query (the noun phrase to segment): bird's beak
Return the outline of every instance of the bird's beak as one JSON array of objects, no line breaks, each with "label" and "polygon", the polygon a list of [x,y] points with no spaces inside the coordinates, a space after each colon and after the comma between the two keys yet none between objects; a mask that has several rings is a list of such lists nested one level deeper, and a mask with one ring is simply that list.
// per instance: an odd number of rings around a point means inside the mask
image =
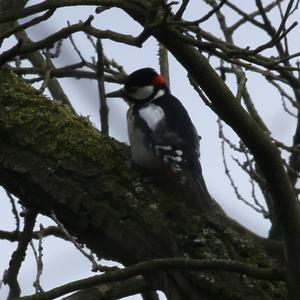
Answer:
[{"label": "bird's beak", "polygon": [[124,88],[122,88],[118,90],[113,92],[107,93],[105,96],[108,98],[124,98],[125,94],[124,92]]}]

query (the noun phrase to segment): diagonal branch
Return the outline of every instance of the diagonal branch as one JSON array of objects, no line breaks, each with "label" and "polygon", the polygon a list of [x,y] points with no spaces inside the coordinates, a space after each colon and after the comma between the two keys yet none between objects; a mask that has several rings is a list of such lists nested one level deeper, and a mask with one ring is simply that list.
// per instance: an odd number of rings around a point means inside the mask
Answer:
[{"label": "diagonal branch", "polygon": [[78,23],[68,27],[64,28],[42,40],[38,41],[39,42],[24,43],[20,40],[17,45],[10,49],[0,55],[0,66],[1,66],[10,60],[14,57],[18,55],[25,54],[41,49],[45,48],[49,48],[56,42],[62,39],[66,38],[71,34],[83,30],[83,28],[89,25],[93,19],[93,16],[90,16],[86,21],[82,23]]},{"label": "diagonal branch", "polygon": [[28,17],[28,16],[42,12],[50,9],[54,9],[64,7],[74,6],[91,5],[109,7],[115,6],[126,7],[132,9],[134,8],[137,11],[140,6],[139,12],[145,10],[143,3],[139,1],[138,5],[133,5],[131,2],[127,3],[121,0],[84,0],[86,1],[78,0],[47,0],[42,2],[25,8],[20,10],[13,9],[9,10],[4,14],[0,16],[0,23],[8,22],[12,20],[14,21],[20,18]]},{"label": "diagonal branch", "polygon": [[40,23],[48,19],[54,14],[55,10],[56,9],[51,9],[41,16],[39,16],[23,24],[19,25],[16,26],[0,35],[0,45],[4,39],[9,37],[19,31],[24,30],[30,27]]}]

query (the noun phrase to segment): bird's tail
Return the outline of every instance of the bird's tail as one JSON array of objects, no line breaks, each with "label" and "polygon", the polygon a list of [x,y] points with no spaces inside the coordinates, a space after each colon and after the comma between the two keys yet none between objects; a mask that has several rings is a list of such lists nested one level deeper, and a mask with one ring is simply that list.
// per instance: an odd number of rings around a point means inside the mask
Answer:
[{"label": "bird's tail", "polygon": [[201,173],[195,174],[186,174],[184,182],[181,183],[184,194],[184,200],[187,207],[199,210],[206,213],[214,210],[213,201],[208,191],[203,177]]}]

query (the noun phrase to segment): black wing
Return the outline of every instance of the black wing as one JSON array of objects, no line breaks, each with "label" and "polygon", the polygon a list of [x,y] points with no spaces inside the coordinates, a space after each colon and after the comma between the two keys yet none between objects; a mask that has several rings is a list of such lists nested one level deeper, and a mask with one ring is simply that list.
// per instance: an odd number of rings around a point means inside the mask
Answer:
[{"label": "black wing", "polygon": [[199,159],[199,137],[195,128],[187,112],[179,100],[170,94],[166,97],[162,97],[155,100],[154,103],[162,108],[165,114],[164,119],[155,129],[152,133],[150,142],[154,153],[163,160],[166,165],[175,176],[176,182],[181,186],[189,206],[205,211],[212,208],[211,200],[205,184]]}]

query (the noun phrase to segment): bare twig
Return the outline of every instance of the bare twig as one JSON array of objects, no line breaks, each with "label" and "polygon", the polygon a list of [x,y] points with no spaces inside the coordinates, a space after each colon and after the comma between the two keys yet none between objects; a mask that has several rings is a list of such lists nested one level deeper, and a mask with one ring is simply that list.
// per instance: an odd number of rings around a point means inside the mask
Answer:
[{"label": "bare twig", "polygon": [[233,66],[233,69],[236,69],[235,72],[237,76],[237,85],[238,85],[236,97],[237,101],[241,104],[241,99],[244,92],[247,80],[245,74],[240,68],[238,69]]},{"label": "bare twig", "polygon": [[[75,115],[77,113],[76,112],[73,108],[71,103],[69,99],[62,88],[60,84],[56,78],[51,78],[51,79],[48,84],[48,89],[54,99],[62,101],[65,104],[70,108]],[[35,52],[30,52],[24,56],[28,59],[34,68],[35,69],[44,69],[46,65],[45,59],[42,54],[38,51],[33,51]],[[23,41],[25,43],[32,43],[31,39],[30,39],[25,31],[20,31],[15,34],[15,36],[19,41]]]},{"label": "bare twig", "polygon": [[165,80],[165,82],[169,89],[170,89],[170,83],[169,66],[168,55],[168,51],[160,42],[158,46],[159,47],[159,51],[158,52],[159,58],[160,72],[164,78]]},{"label": "bare twig", "polygon": [[[50,226],[48,227],[43,229],[43,237],[46,237],[51,236],[63,239],[67,241],[69,241],[69,240],[60,228],[55,226]],[[0,239],[2,240],[6,240],[11,242],[15,242],[20,240],[23,233],[22,231],[8,231],[0,230]],[[35,239],[39,239],[39,231],[34,231],[32,235],[32,238]]]},{"label": "bare twig", "polygon": [[70,242],[71,241],[78,251],[79,250],[92,264],[92,271],[96,271],[99,270],[99,266],[96,261],[92,253],[87,253],[83,248],[76,240],[73,236],[72,237],[63,225],[57,218],[54,212],[51,212],[51,217],[53,220],[64,233]]},{"label": "bare twig", "polygon": [[[89,67],[93,69],[92,65],[88,64],[84,57],[83,56],[81,52],[78,48],[73,38],[72,34],[68,37],[75,51],[81,60],[82,64]],[[69,27],[71,26],[69,20],[67,23]],[[82,23],[82,21],[79,22]]]},{"label": "bare twig", "polygon": [[30,27],[40,23],[48,19],[54,14],[55,10],[56,9],[51,9],[41,16],[39,16],[23,24],[19,25],[16,26],[0,35],[0,44],[4,39],[9,37],[16,33],[17,32],[24,30]]},{"label": "bare twig", "polygon": [[97,75],[98,87],[100,106],[100,118],[101,130],[103,134],[109,135],[109,122],[108,118],[109,110],[107,103],[105,93],[106,95],[104,80],[105,82],[104,73],[104,65],[105,61],[104,57],[103,48],[101,41],[101,39],[97,39],[96,47],[97,55]]},{"label": "bare twig", "polygon": [[[223,162],[225,174],[228,178],[236,196],[238,200],[242,201],[245,204],[253,209],[257,212],[261,213],[265,215],[264,210],[263,212],[261,208],[258,208],[254,205],[252,204],[248,201],[241,195],[237,186],[235,183],[234,179],[232,177],[228,166],[226,157],[225,152],[225,142],[222,122],[219,118],[218,120],[219,132],[219,136],[221,140],[221,146]],[[238,162],[239,165],[241,165],[239,161],[235,158],[233,156],[233,160],[237,162]]]},{"label": "bare twig", "polygon": [[189,2],[189,0],[183,0],[181,5],[180,7],[176,13],[174,18],[177,20],[181,19],[186,9]]},{"label": "bare twig", "polygon": [[30,242],[31,247],[33,251],[36,262],[37,268],[36,280],[34,281],[33,285],[35,288],[36,293],[38,292],[42,292],[44,291],[42,287],[41,288],[40,280],[43,270],[43,259],[42,261],[43,253],[43,247],[42,243],[43,239],[43,231],[44,229],[42,224],[40,224],[40,229],[38,233],[38,251],[36,251],[33,241]]},{"label": "bare twig", "polygon": [[8,50],[1,54],[0,59],[0,66],[11,60],[14,56],[28,53],[37,50],[44,48],[48,48],[52,46],[56,42],[62,39],[66,38],[70,35],[75,32],[82,31],[85,27],[89,26],[94,16],[90,16],[84,23],[78,23],[60,30],[44,39],[37,42],[25,43],[19,42],[12,48]]},{"label": "bare twig", "polygon": [[45,52],[46,59],[46,63],[45,72],[43,77],[43,81],[41,86],[39,90],[41,91],[39,92],[45,92],[43,91],[47,88],[49,80],[50,80],[51,70],[52,63],[51,60],[50,49],[46,49],[46,54]]},{"label": "bare twig", "polygon": [[295,118],[298,119],[298,115],[290,110],[287,106],[286,103],[285,98],[286,100],[285,96],[282,95],[281,97],[281,101],[283,109],[286,113]]},{"label": "bare twig", "polygon": [[[249,22],[261,29],[263,28],[264,24],[257,21],[255,17],[259,15],[261,15],[260,14],[259,10],[255,10],[255,11],[251,13],[247,13],[243,11],[237,6],[228,1],[227,0],[226,5],[229,7],[241,16],[242,16],[242,18],[231,26],[230,28],[229,26],[230,31],[233,32],[241,26],[247,22]],[[277,4],[276,1],[270,3],[264,7],[264,11],[267,12],[271,11]],[[279,1],[281,2],[285,0],[278,0]]]},{"label": "bare twig", "polygon": [[206,21],[217,12],[218,12],[227,1],[228,0],[221,0],[219,4],[217,5],[205,15],[199,19],[191,22],[191,23],[195,24],[199,24],[204,22]]},{"label": "bare twig", "polygon": [[[291,26],[288,28],[282,33],[281,32],[282,30],[281,25],[278,29],[276,33],[275,33],[270,41],[264,44],[257,47],[256,49],[250,50],[249,54],[257,54],[262,51],[272,47],[278,44],[280,40],[284,39],[298,24],[297,22],[293,22]],[[281,24],[283,24],[282,22]]]},{"label": "bare twig", "polygon": [[25,257],[26,251],[31,239],[34,226],[37,214],[35,212],[27,211],[24,217],[24,229],[21,237],[18,244],[17,248],[12,255],[9,265],[9,267],[5,272],[3,280],[4,284],[8,285],[10,289],[8,299],[14,298],[15,297],[19,297],[21,291],[17,279],[18,274],[22,263]]},{"label": "bare twig", "polygon": [[192,85],[194,89],[198,94],[205,104],[206,105],[212,109],[213,111],[213,107],[211,101],[209,99],[201,89],[196,83],[190,75],[188,73],[188,76],[187,76],[191,85]]},{"label": "bare twig", "polygon": [[16,206],[15,199],[8,191],[6,191],[6,195],[7,195],[10,201],[12,207],[12,211],[16,222],[16,228],[15,232],[18,234],[19,233],[20,225],[20,220],[18,211]]}]

